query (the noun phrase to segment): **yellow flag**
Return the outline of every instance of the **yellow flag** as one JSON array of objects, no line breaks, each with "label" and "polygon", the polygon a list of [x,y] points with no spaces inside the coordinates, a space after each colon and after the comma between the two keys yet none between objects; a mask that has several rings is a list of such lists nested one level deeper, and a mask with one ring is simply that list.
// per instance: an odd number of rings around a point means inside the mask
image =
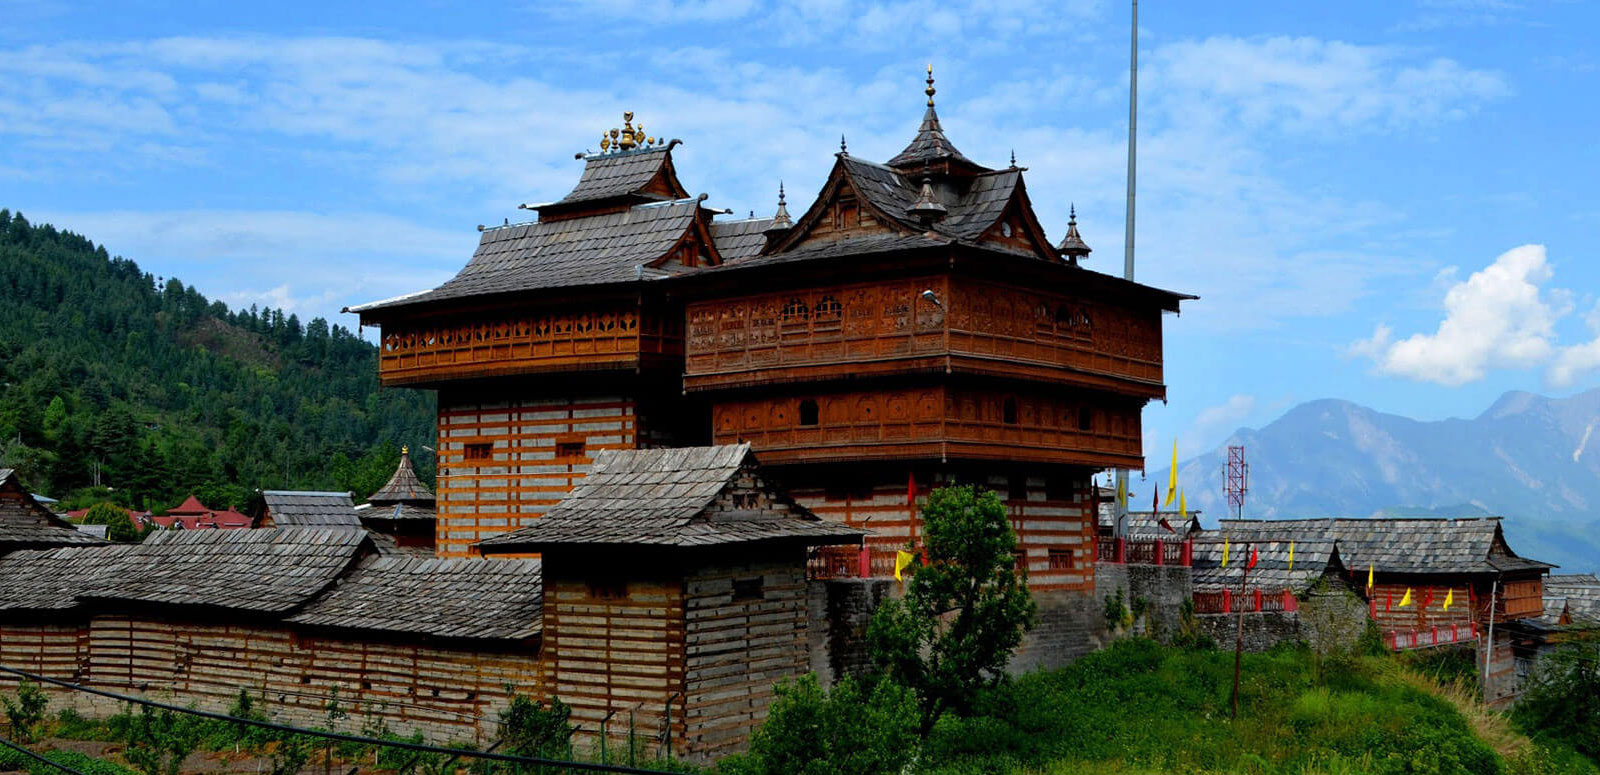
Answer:
[{"label": "yellow flag", "polygon": [[913,563],[915,559],[915,554],[902,550],[897,551],[894,570],[894,576],[897,581],[902,580],[902,571]]},{"label": "yellow flag", "polygon": [[1443,610],[1448,611],[1453,602],[1453,587],[1447,591],[1447,596],[1443,605]]},{"label": "yellow flag", "polygon": [[1186,520],[1188,517],[1187,513],[1185,493],[1180,490],[1179,499],[1179,513],[1180,519]]},{"label": "yellow flag", "polygon": [[1295,543],[1291,541],[1288,552],[1288,569],[1292,572],[1294,563]]},{"label": "yellow flag", "polygon": [[1412,590],[1408,586],[1398,606],[1402,608],[1409,606],[1411,603]]},{"label": "yellow flag", "polygon": [[1121,511],[1126,511],[1128,506],[1127,480],[1123,477],[1117,476],[1117,486],[1116,501],[1117,505]]},{"label": "yellow flag", "polygon": [[1226,539],[1224,542],[1221,567],[1226,568],[1229,562],[1230,547],[1229,543]]},{"label": "yellow flag", "polygon": [[1373,566],[1369,563],[1369,573],[1367,579],[1367,588],[1370,592],[1374,585]]},{"label": "yellow flag", "polygon": [[1171,507],[1178,491],[1177,477],[1178,457],[1178,448],[1176,438],[1173,447],[1172,463],[1169,473],[1168,491],[1163,505]]}]

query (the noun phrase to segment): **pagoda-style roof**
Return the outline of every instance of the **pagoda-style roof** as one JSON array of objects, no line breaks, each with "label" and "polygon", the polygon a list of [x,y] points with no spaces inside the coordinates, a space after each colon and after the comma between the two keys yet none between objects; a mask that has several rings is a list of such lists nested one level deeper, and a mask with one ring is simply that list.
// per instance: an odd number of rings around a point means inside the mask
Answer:
[{"label": "pagoda-style roof", "polygon": [[579,286],[645,282],[666,278],[680,270],[659,266],[684,239],[693,237],[700,223],[701,199],[692,198],[635,206],[620,211],[551,221],[540,221],[485,229],[473,258],[455,277],[431,291],[347,308],[363,314],[433,302]]},{"label": "pagoda-style roof", "polygon": [[564,197],[556,202],[532,206],[539,214],[541,220],[554,220],[573,212],[590,210],[608,205],[621,206],[686,198],[688,194],[677,179],[671,157],[673,143],[664,146],[586,155],[584,170],[577,185]]},{"label": "pagoda-style roof", "polygon": [[590,470],[573,491],[530,525],[479,543],[484,553],[542,551],[558,546],[582,545],[687,548],[787,541],[804,545],[860,543],[865,531],[821,520],[760,480],[749,444],[719,446],[640,450],[603,450],[596,455]]},{"label": "pagoda-style roof", "polygon": [[967,158],[957,149],[945,134],[934,106],[929,103],[916,135],[902,151],[887,162],[888,166],[903,170],[912,171],[928,165],[950,162],[974,172],[988,171],[988,169]]},{"label": "pagoda-style roof", "polygon": [[35,549],[60,546],[102,544],[100,539],[75,529],[73,525],[57,516],[36,501],[33,495],[23,488],[13,469],[0,468],[0,553],[16,549]]},{"label": "pagoda-style roof", "polygon": [[167,514],[173,516],[183,516],[200,515],[205,514],[213,510],[206,506],[198,500],[196,496],[191,494],[178,506],[168,510]]},{"label": "pagoda-style roof", "polygon": [[386,484],[367,498],[368,503],[378,506],[388,506],[401,504],[433,506],[436,501],[435,494],[425,486],[417,476],[409,457],[409,449],[403,447],[397,469]]}]

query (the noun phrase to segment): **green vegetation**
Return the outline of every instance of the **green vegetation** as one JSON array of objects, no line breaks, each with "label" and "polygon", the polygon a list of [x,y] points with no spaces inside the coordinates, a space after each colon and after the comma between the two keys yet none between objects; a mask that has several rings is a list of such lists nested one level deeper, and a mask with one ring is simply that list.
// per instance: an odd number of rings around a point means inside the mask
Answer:
[{"label": "green vegetation", "polygon": [[[344,328],[319,318],[306,323],[278,309],[232,310],[172,277],[162,281],[83,237],[0,210],[0,352],[0,467],[16,467],[28,488],[58,497],[71,509],[102,501],[161,512],[192,492],[213,508],[244,507],[253,490],[277,488],[352,490],[360,497],[377,489],[393,471],[401,445],[432,438],[433,396],[417,390],[379,390],[376,347]],[[420,476],[432,481],[432,457],[413,455]]]},{"label": "green vegetation", "polygon": [[15,697],[0,695],[0,706],[3,706],[8,725],[16,739],[22,742],[28,742],[35,739],[35,729],[43,719],[48,705],[48,699],[39,687],[30,680],[22,680],[17,687]]},{"label": "green vegetation", "polygon": [[107,525],[107,539],[116,542],[136,542],[142,539],[143,531],[135,525],[125,509],[108,502],[100,502],[90,507],[81,520],[85,525]]},{"label": "green vegetation", "polygon": [[1591,638],[1567,644],[1542,660],[1536,673],[1517,706],[1514,718],[1521,728],[1534,735],[1559,741],[1600,762],[1600,638]]},{"label": "green vegetation", "polygon": [[876,612],[866,636],[874,663],[886,678],[910,689],[916,695],[923,732],[927,732],[945,711],[969,711],[981,691],[1004,681],[1005,667],[1034,618],[1036,607],[1026,586],[1026,573],[1015,570],[1016,539],[1000,497],[990,491],[963,486],[934,489],[921,513],[928,563],[917,567],[902,599],[888,599]]}]

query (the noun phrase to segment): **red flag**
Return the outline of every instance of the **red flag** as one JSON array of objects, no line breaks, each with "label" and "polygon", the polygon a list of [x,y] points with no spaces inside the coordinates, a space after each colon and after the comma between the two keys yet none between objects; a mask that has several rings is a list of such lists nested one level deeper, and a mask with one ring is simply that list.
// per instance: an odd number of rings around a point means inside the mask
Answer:
[{"label": "red flag", "polygon": [[1158,521],[1159,525],[1167,530],[1167,531],[1175,534],[1176,530],[1171,525],[1165,517],[1161,517]]},{"label": "red flag", "polygon": [[1225,588],[1223,590],[1223,604],[1224,612],[1231,612],[1231,593],[1229,589]]},{"label": "red flag", "polygon": [[914,476],[914,472],[908,472],[908,483],[907,506],[916,506],[917,487]]},{"label": "red flag", "polygon": [[1430,585],[1425,591],[1422,606],[1424,610],[1430,606],[1433,600],[1434,596],[1432,587]]},{"label": "red flag", "polygon": [[1252,545],[1250,558],[1248,562],[1247,569],[1253,569],[1257,565],[1259,557],[1256,547]]},{"label": "red flag", "polygon": [[1392,597],[1392,590],[1386,593],[1386,600],[1385,611],[1388,612],[1392,610],[1392,606],[1393,602]]},{"label": "red flag", "polygon": [[1153,497],[1152,504],[1152,513],[1159,516],[1160,490],[1159,485],[1152,483],[1152,493]]}]

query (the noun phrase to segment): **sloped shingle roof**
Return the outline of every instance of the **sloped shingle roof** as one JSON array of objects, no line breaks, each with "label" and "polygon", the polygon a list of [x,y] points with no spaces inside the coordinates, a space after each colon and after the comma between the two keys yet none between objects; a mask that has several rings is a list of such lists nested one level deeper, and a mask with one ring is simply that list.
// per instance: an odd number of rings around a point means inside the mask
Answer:
[{"label": "sloped shingle roof", "polygon": [[818,519],[793,503],[782,516],[767,512],[706,515],[705,511],[746,465],[753,465],[749,444],[703,447],[642,450],[607,450],[597,453],[590,470],[574,490],[533,523],[518,530],[481,542],[486,549],[541,544],[592,544],[688,547],[780,539],[797,539],[815,544],[858,542],[864,532]]},{"label": "sloped shingle roof", "polygon": [[[1304,594],[1329,568],[1330,561],[1339,557],[1335,541],[1324,539],[1295,540],[1283,535],[1259,534],[1252,536],[1228,533],[1208,533],[1205,540],[1196,540],[1193,545],[1193,583],[1196,590],[1238,589],[1242,572],[1248,563],[1250,550],[1253,546],[1258,553],[1258,565],[1249,571],[1248,587],[1271,590],[1288,589]],[[1222,567],[1223,535],[1227,537],[1230,557],[1228,567]],[[1294,554],[1292,568],[1289,556],[1292,541]]]},{"label": "sloped shingle roof", "polygon": [[1544,587],[1547,603],[1554,598],[1564,600],[1569,612],[1575,620],[1581,619],[1586,622],[1600,624],[1600,579],[1592,574],[1553,574],[1546,577]]},{"label": "sloped shingle roof", "polygon": [[101,540],[91,535],[78,531],[68,522],[55,515],[34,500],[33,496],[22,487],[13,469],[3,468],[0,472],[0,553],[15,549],[42,548],[61,546],[102,544]]},{"label": "sloped shingle roof", "polygon": [[0,557],[0,611],[11,612],[66,610],[77,606],[77,596],[95,588],[106,578],[116,559],[129,550],[132,545],[102,545],[19,551]]},{"label": "sloped shingle roof", "polygon": [[205,606],[255,612],[284,613],[307,602],[334,581],[360,555],[367,540],[365,531],[342,529],[277,528],[252,530],[160,531],[138,545],[130,545],[110,563],[98,585],[82,595],[83,599],[191,606]]},{"label": "sloped shingle roof", "polygon": [[478,249],[465,267],[453,278],[432,291],[351,307],[351,311],[360,312],[482,295],[658,279],[671,273],[644,267],[669,252],[693,224],[701,202],[696,198],[633,207],[619,212],[490,228],[482,233]]},{"label": "sloped shingle roof", "polygon": [[901,167],[946,160],[963,162],[974,167],[978,166],[955,148],[946,135],[933,105],[929,104],[925,112],[917,133],[907,146],[887,163],[892,166]]},{"label": "sloped shingle roof", "polygon": [[416,474],[409,457],[409,451],[403,449],[396,471],[385,485],[367,498],[368,503],[376,505],[388,505],[402,503],[424,503],[431,504],[435,502],[435,494],[424,485]]},{"label": "sloped shingle roof", "polygon": [[457,638],[526,639],[540,634],[542,590],[540,560],[521,559],[445,559],[394,556],[373,558],[289,620],[304,625],[411,633]]},{"label": "sloped shingle roof", "polygon": [[1331,540],[1337,542],[1340,557],[1347,567],[1359,569],[1371,566],[1378,572],[1428,574],[1494,573],[1498,571],[1547,568],[1548,564],[1519,557],[1513,553],[1492,551],[1500,534],[1500,517],[1449,519],[1393,518],[1331,518],[1276,520],[1221,520],[1221,530],[1245,536],[1239,540]]},{"label": "sloped shingle roof", "polygon": [[754,218],[738,220],[714,222],[711,227],[711,234],[724,263],[736,261],[756,255],[765,246],[766,240],[765,231],[774,223],[772,218]]},{"label": "sloped shingle roof", "polygon": [[[586,157],[584,170],[575,188],[555,204],[564,205],[630,196],[666,198],[644,193],[643,189],[661,172],[662,167],[670,161],[670,152],[667,147],[593,154]],[[541,206],[541,210],[550,206]]]},{"label": "sloped shingle roof", "polygon": [[273,490],[263,492],[263,497],[273,524],[279,527],[325,527],[360,528],[361,524],[349,493],[305,491],[282,491]]}]

